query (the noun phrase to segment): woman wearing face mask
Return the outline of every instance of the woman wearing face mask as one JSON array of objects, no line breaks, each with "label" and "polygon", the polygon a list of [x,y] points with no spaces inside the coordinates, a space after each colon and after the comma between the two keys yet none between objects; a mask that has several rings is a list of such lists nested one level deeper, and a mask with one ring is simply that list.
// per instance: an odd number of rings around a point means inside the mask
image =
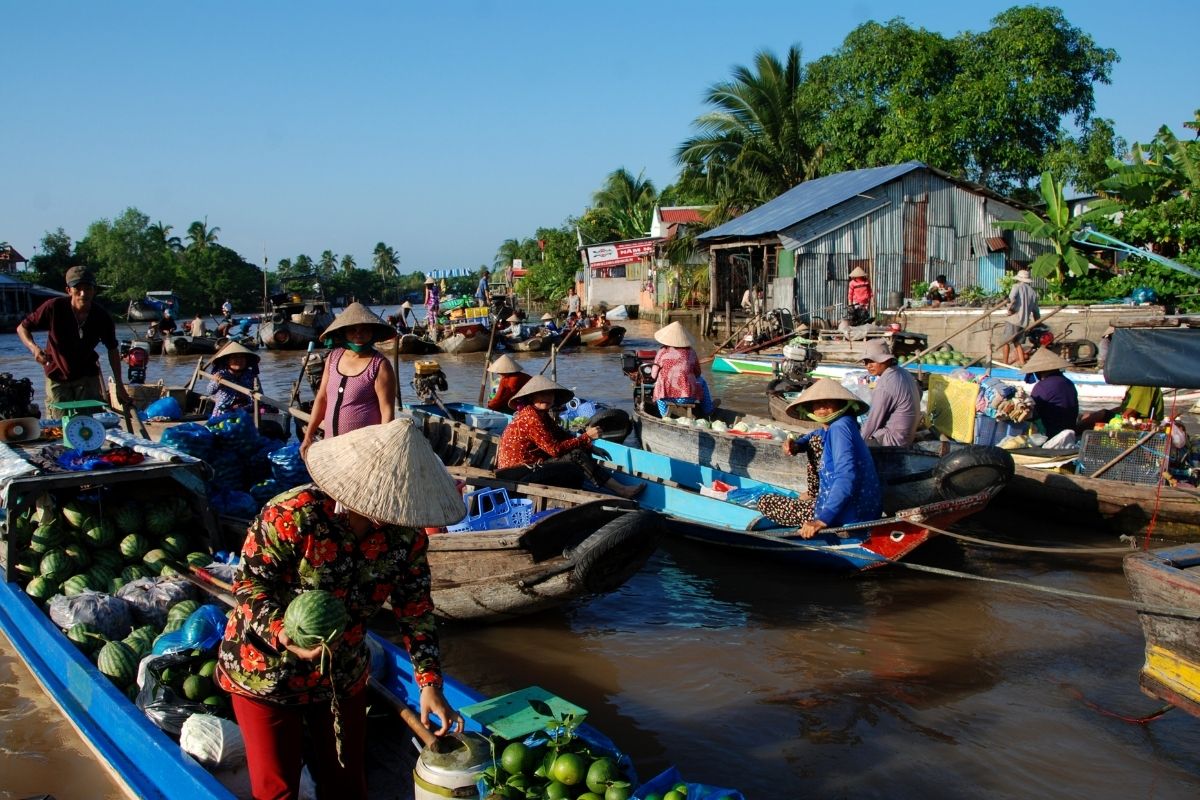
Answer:
[{"label": "woman wearing face mask", "polygon": [[[798,498],[775,494],[765,495],[759,500],[758,508],[765,516],[783,526],[800,527],[800,535],[807,540],[824,528],[877,519],[882,515],[882,491],[870,452],[860,434],[855,417],[866,410],[866,404],[835,381],[820,378],[787,408],[789,416],[820,423],[820,428],[797,439],[783,442],[787,455],[808,452],[810,460],[810,491]],[[815,472],[818,480],[814,493],[811,479]]]},{"label": "woman wearing face mask", "polygon": [[394,417],[397,380],[391,364],[373,348],[374,343],[396,337],[395,330],[365,306],[356,302],[347,307],[321,335],[322,342],[333,348],[327,358],[321,382],[312,407],[312,418],[301,444],[301,455],[305,455],[318,433],[327,438],[371,425],[391,422]]}]

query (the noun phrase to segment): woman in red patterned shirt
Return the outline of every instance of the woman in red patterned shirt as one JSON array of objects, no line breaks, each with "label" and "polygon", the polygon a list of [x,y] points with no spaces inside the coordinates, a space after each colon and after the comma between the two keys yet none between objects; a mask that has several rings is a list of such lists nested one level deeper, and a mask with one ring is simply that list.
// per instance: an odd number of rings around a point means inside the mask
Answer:
[{"label": "woman in red patterned shirt", "polygon": [[597,426],[589,426],[581,435],[573,436],[559,427],[550,414],[551,410],[566,404],[574,396],[573,392],[543,376],[534,376],[512,399],[511,405],[516,411],[512,421],[501,435],[497,456],[496,477],[508,480],[518,480],[568,488],[580,488],[586,479],[625,498],[636,497],[644,488],[644,484],[626,485],[619,482],[591,457],[592,443],[603,433]]},{"label": "woman in red patterned shirt", "polygon": [[487,403],[487,408],[496,411],[507,412],[510,408],[510,402],[519,390],[530,380],[531,376],[523,371],[523,367],[514,359],[507,355],[502,355],[486,368],[488,372],[500,376],[494,395]]}]

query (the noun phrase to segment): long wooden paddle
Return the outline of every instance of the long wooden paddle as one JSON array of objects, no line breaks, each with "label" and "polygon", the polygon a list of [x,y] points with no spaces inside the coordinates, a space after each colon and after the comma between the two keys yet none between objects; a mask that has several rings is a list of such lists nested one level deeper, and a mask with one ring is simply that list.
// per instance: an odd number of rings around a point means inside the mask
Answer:
[{"label": "long wooden paddle", "polygon": [[498,316],[492,323],[487,353],[485,360],[481,382],[481,384],[478,395],[478,404],[482,405],[485,401],[488,378],[488,373],[487,369],[491,363],[497,330],[499,326]]},{"label": "long wooden paddle", "polygon": [[302,410],[288,406],[285,402],[272,398],[260,392],[248,389],[240,385],[202,370],[199,370],[199,376],[217,383],[222,386],[269,405],[285,410],[290,414],[305,423],[311,423],[311,414]]}]

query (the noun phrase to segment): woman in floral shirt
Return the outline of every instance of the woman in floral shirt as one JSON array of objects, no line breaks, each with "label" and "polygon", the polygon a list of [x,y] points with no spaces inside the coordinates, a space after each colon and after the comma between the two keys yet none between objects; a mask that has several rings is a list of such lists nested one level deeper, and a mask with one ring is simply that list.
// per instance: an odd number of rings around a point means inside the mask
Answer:
[{"label": "woman in floral shirt", "polygon": [[[295,797],[298,791],[306,727],[314,748],[309,770],[324,796],[367,797],[364,758],[366,691],[371,661],[365,640],[367,619],[389,601],[398,620],[421,690],[421,720],[428,725],[431,712],[441,720],[439,736],[463,724],[442,693],[440,660],[423,527],[454,524],[466,513],[455,484],[421,435],[405,419],[358,430],[312,444],[305,460],[314,482],[273,498],[251,525],[242,548],[242,561],[233,587],[239,604],[229,620],[219,654],[218,683],[232,695],[234,711],[244,736],[254,798]],[[303,649],[292,643],[283,628],[284,611],[297,594],[314,589],[325,589],[343,602],[352,622],[333,644],[322,671],[321,648]],[[336,698],[342,733],[336,733],[330,707]]]},{"label": "woman in floral shirt", "polygon": [[512,399],[511,406],[517,410],[512,421],[505,429],[499,441],[496,469],[496,477],[580,489],[585,479],[627,498],[635,497],[645,488],[645,484],[626,485],[619,482],[591,456],[592,444],[603,433],[597,426],[589,426],[581,435],[573,436],[561,428],[550,415],[551,410],[566,404],[574,396],[574,392],[540,375],[530,379]]}]

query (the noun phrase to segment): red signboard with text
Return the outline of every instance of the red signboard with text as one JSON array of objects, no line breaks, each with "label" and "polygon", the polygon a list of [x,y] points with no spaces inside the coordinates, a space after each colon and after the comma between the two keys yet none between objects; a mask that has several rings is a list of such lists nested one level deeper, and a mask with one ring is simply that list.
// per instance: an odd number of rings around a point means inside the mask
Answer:
[{"label": "red signboard with text", "polygon": [[638,261],[644,257],[653,254],[657,239],[642,240],[591,246],[586,248],[589,267],[595,269],[604,268],[622,265]]}]

